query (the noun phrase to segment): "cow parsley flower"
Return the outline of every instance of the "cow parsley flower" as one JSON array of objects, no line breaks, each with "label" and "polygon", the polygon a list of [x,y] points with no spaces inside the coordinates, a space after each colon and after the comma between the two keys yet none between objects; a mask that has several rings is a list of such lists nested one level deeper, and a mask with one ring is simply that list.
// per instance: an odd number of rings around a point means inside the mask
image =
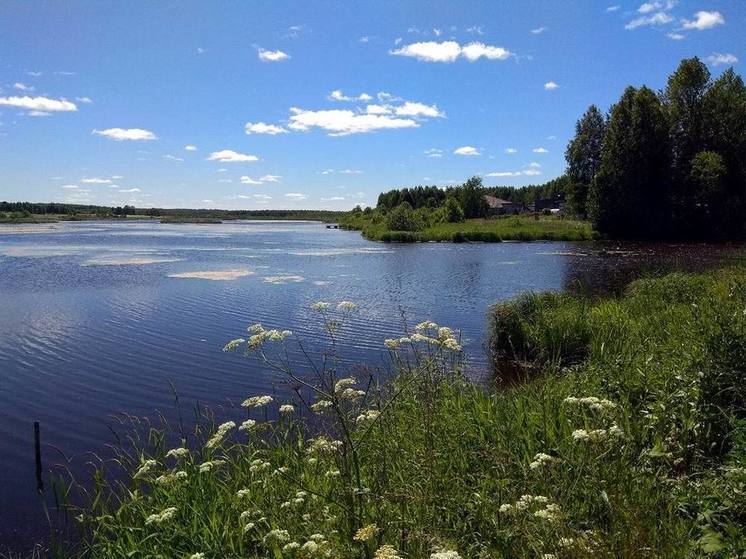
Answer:
[{"label": "cow parsley flower", "polygon": [[363,413],[357,416],[356,421],[359,424],[373,421],[377,419],[380,415],[380,411],[371,409],[366,411]]},{"label": "cow parsley flower", "polygon": [[264,328],[261,323],[257,323],[252,325],[247,328],[247,331],[254,334],[258,334],[264,332]]},{"label": "cow parsley flower", "polygon": [[355,401],[365,396],[366,392],[362,390],[358,390],[351,388],[346,388],[340,395],[340,399],[351,401]]},{"label": "cow parsley flower", "polygon": [[377,534],[379,530],[376,524],[369,524],[357,530],[357,531],[353,538],[356,541],[365,542],[370,540]]},{"label": "cow parsley flower", "polygon": [[317,311],[323,311],[327,310],[330,306],[330,304],[326,302],[320,301],[316,302],[311,305],[311,309]]},{"label": "cow parsley flower", "polygon": [[390,545],[387,544],[380,547],[374,554],[374,559],[402,559],[398,553],[397,549]]},{"label": "cow parsley flower", "polygon": [[198,468],[200,473],[206,473],[224,464],[226,462],[223,460],[214,460],[201,463]]},{"label": "cow parsley flower", "polygon": [[248,489],[240,489],[236,494],[239,499],[242,499],[250,496],[252,492]]},{"label": "cow parsley flower", "polygon": [[547,454],[543,453],[539,453],[535,455],[535,456],[533,461],[529,464],[530,469],[534,470],[551,463],[551,462],[555,461],[555,458]]},{"label": "cow parsley flower", "polygon": [[461,557],[456,551],[443,549],[430,554],[430,559],[461,559]]},{"label": "cow parsley flower", "polygon": [[387,349],[391,350],[395,350],[399,348],[401,344],[399,339],[385,339],[384,341],[384,345]]},{"label": "cow parsley flower", "polygon": [[266,546],[283,544],[289,541],[290,537],[288,531],[279,529],[273,529],[264,536],[263,541]]},{"label": "cow parsley flower", "polygon": [[166,453],[166,457],[173,457],[178,459],[188,457],[189,455],[189,449],[182,447],[178,447],[180,448],[175,448],[170,450]]},{"label": "cow parsley flower", "polygon": [[333,405],[331,401],[327,400],[320,400],[310,406],[311,410],[316,413],[320,413],[325,410],[329,408]]},{"label": "cow parsley flower", "polygon": [[178,471],[171,473],[162,475],[156,478],[156,483],[160,485],[169,486],[174,485],[180,481],[186,480],[189,474],[185,471]]},{"label": "cow parsley flower", "polygon": [[354,302],[348,301],[341,301],[337,306],[337,310],[342,311],[351,311],[357,308],[357,306]]},{"label": "cow parsley flower", "polygon": [[354,385],[357,384],[357,380],[353,377],[346,377],[348,378],[343,378],[337,381],[334,388],[335,393],[340,393],[345,389]]},{"label": "cow parsley flower", "polygon": [[228,342],[224,347],[223,350],[225,352],[234,350],[240,346],[242,344],[246,342],[247,341],[243,338],[238,338]]},{"label": "cow parsley flower", "polygon": [[284,545],[281,551],[285,554],[290,554],[300,548],[300,544],[297,542],[291,542],[289,543]]},{"label": "cow parsley flower", "polygon": [[239,431],[246,431],[250,430],[255,426],[257,422],[256,421],[251,419],[246,419],[248,420],[243,421],[239,428]]},{"label": "cow parsley flower", "polygon": [[152,514],[146,518],[145,525],[160,524],[169,520],[175,515],[177,511],[177,507],[169,507],[158,513]]},{"label": "cow parsley flower", "polygon": [[235,422],[231,421],[220,424],[216,432],[208,441],[205,445],[206,448],[214,448],[220,445],[220,444],[230,430],[236,427]]},{"label": "cow parsley flower", "polygon": [[272,397],[268,395],[258,396],[251,397],[247,399],[242,402],[242,407],[255,408],[259,408],[263,407],[267,405],[273,401]]},{"label": "cow parsley flower", "polygon": [[194,553],[191,555],[190,555],[189,559],[205,559],[205,557],[206,557],[204,553],[198,552],[199,553]]},{"label": "cow parsley flower", "polygon": [[279,413],[284,414],[293,414],[295,410],[294,406],[290,404],[284,404],[279,407]]},{"label": "cow parsley flower", "polygon": [[143,477],[151,471],[154,468],[158,465],[157,461],[152,459],[144,461],[133,477],[135,479],[139,479]]}]

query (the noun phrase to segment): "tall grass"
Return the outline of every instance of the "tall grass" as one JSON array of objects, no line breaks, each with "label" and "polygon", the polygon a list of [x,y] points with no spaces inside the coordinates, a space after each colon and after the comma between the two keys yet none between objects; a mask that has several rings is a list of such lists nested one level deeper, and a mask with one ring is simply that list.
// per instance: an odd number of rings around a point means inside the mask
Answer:
[{"label": "tall grass", "polygon": [[488,242],[545,240],[572,241],[592,240],[598,237],[588,222],[545,216],[510,216],[487,219],[473,219],[460,223],[437,222],[430,224],[421,231],[392,231],[387,229],[384,221],[375,211],[372,215],[360,214],[349,214],[340,219],[340,226],[347,229],[360,230],[365,238],[385,242]]},{"label": "tall grass", "polygon": [[263,360],[314,395],[281,402],[258,398],[247,400],[247,424],[198,427],[173,449],[167,431],[152,429],[134,451],[123,452],[112,466],[129,474],[113,486],[99,469],[87,506],[78,512],[85,540],[81,555],[97,558],[153,557],[388,558],[539,558],[737,557],[746,550],[746,468],[746,427],[744,382],[746,342],[746,272],[738,270],[698,276],[675,275],[636,282],[619,298],[594,302],[562,295],[526,296],[494,309],[494,356],[499,360],[529,362],[531,373],[523,383],[491,391],[472,384],[462,377],[458,333],[424,321],[401,339],[386,341],[397,376],[381,385],[372,378],[352,379],[339,355],[338,330],[353,306],[344,302],[338,311],[321,302],[315,306],[330,340],[328,351],[307,366],[313,373],[303,375],[285,358],[284,344],[298,343],[290,333],[253,326],[249,336],[228,343],[227,349],[246,350],[249,358]]}]

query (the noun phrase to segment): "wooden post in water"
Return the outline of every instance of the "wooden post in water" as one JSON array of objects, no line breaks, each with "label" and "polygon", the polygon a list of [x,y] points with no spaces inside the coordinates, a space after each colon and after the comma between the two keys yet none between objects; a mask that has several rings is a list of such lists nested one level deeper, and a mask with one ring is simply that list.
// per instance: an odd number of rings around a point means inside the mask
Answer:
[{"label": "wooden post in water", "polygon": [[36,471],[37,491],[40,495],[43,491],[42,466],[41,456],[40,433],[40,425],[38,421],[34,421],[35,456]]}]

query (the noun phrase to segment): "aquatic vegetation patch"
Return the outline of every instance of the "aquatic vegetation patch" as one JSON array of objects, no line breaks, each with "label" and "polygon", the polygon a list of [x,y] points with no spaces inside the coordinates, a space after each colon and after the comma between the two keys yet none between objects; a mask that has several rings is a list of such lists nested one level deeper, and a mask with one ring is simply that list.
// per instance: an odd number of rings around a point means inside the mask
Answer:
[{"label": "aquatic vegetation patch", "polygon": [[164,256],[99,256],[87,260],[80,265],[85,266],[128,266],[132,265],[136,266],[167,263],[183,261],[185,259],[176,257]]},{"label": "aquatic vegetation patch", "polygon": [[281,285],[291,283],[299,283],[305,281],[305,277],[298,275],[284,274],[286,275],[267,276],[263,277],[263,282],[277,285]]},{"label": "aquatic vegetation patch", "polygon": [[231,270],[196,271],[169,274],[168,277],[172,278],[189,279],[199,279],[215,281],[229,281],[236,280],[242,277],[253,275],[255,272],[243,269],[235,269]]}]

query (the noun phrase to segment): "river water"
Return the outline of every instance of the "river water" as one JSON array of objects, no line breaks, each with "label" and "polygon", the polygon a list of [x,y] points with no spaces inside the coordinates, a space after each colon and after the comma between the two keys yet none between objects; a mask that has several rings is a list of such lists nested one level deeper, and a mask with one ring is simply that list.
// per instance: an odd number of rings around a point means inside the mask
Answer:
[{"label": "river water", "polygon": [[[25,550],[48,533],[41,502],[52,503],[48,491],[40,500],[35,489],[33,421],[41,423],[44,472],[64,461],[76,473],[85,472],[86,451],[103,452],[113,438],[108,426],[117,412],[152,416],[158,411],[171,418],[174,413],[174,390],[185,410],[201,404],[224,409],[252,394],[289,392],[277,374],[240,355],[220,351],[227,340],[246,335],[246,326],[259,321],[267,327],[292,330],[311,354],[325,345],[318,313],[309,308],[314,301],[352,301],[358,305],[341,334],[339,346],[349,368],[363,364],[385,372],[388,358],[383,339],[401,335],[405,324],[428,319],[460,330],[471,377],[478,381],[487,375],[485,312],[491,304],[528,290],[613,291],[640,270],[653,274],[674,269],[701,269],[728,262],[744,252],[741,247],[702,245],[623,245],[557,242],[481,244],[382,244],[365,241],[358,233],[335,230],[313,222],[233,222],[217,225],[164,224],[145,222],[70,222],[57,224],[0,226],[0,515],[0,549]],[[291,359],[304,360],[298,347],[289,343]]]}]

